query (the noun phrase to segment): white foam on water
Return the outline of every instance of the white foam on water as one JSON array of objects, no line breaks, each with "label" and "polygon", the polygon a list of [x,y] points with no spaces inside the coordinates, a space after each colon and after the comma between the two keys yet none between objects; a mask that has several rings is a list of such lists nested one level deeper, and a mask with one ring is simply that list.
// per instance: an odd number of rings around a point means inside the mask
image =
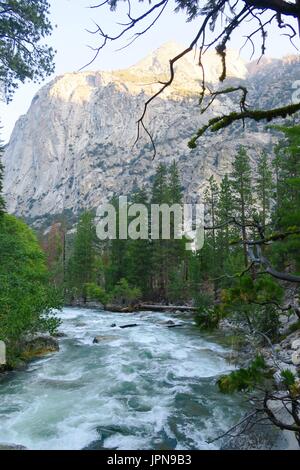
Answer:
[{"label": "white foam on water", "polygon": [[[66,308],[62,313],[63,324],[61,329],[68,336],[60,339],[60,352],[32,362],[28,369],[0,382],[0,442],[19,444],[31,449],[81,449],[98,440],[99,446],[111,449],[145,449],[155,445],[180,449],[213,448],[219,445],[208,445],[206,441],[216,435],[220,426],[225,428],[235,423],[232,410],[235,405],[236,415],[243,412],[233,398],[228,398],[218,392],[215,384],[216,376],[233,368],[222,355],[229,350],[202,337],[195,327],[191,327],[191,322],[160,313],[146,312],[135,314],[109,313],[91,310]],[[182,328],[170,328],[157,322],[168,320],[185,323]],[[94,336],[110,337],[98,344],[93,344]],[[120,329],[119,325],[138,323],[136,328]],[[102,436],[100,429],[106,429],[108,434]],[[117,328],[111,328],[112,323],[116,324]]]}]

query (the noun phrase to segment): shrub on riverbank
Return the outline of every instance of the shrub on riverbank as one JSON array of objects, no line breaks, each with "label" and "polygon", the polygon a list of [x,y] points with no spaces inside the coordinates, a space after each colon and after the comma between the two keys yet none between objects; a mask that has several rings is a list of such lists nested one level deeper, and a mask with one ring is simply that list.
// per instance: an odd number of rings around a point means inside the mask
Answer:
[{"label": "shrub on riverbank", "polygon": [[61,307],[61,300],[57,292],[50,284],[44,255],[32,230],[18,219],[5,213],[0,220],[0,339],[4,341],[7,347],[8,363],[13,364],[16,357],[20,354],[21,342],[25,335],[40,332],[47,332],[54,333],[60,322],[53,313],[53,309]]}]

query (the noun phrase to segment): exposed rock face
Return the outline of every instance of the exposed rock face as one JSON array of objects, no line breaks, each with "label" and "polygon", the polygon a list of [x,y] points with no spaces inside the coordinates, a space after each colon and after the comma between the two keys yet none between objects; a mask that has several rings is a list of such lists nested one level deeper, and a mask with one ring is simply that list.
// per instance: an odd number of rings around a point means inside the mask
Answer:
[{"label": "exposed rock face", "polygon": [[[272,134],[262,126],[252,123],[243,131],[239,125],[224,132],[201,138],[197,150],[188,150],[187,143],[196,129],[214,115],[234,109],[232,98],[217,100],[205,115],[200,114],[196,99],[199,94],[201,75],[192,53],[178,65],[176,79],[172,87],[151,105],[146,121],[156,143],[158,155],[153,163],[151,146],[146,135],[133,147],[137,132],[136,122],[148,96],[159,88],[155,81],[167,78],[168,61],[180,50],[180,46],[171,43],[164,46],[131,68],[113,72],[89,72],[68,74],[60,77],[42,88],[34,98],[28,113],[20,118],[16,125],[4,156],[5,172],[5,195],[9,212],[32,219],[37,223],[49,215],[68,211],[75,213],[84,208],[94,208],[111,198],[114,193],[128,194],[136,181],[140,184],[147,184],[160,161],[170,162],[176,159],[182,169],[183,182],[188,201],[195,198],[203,189],[204,182],[212,173],[218,179],[230,170],[232,158],[238,146],[242,144],[252,148],[251,155],[254,160],[258,149],[272,145]],[[252,65],[248,68],[232,50],[228,56],[228,83],[235,83],[237,78],[247,83],[254,98],[252,105],[270,106],[289,102],[293,93],[292,84],[299,77],[300,63],[298,59],[282,61],[278,68],[278,61],[269,60],[258,67]],[[212,54],[207,56],[205,64],[206,78],[213,86],[217,86],[220,69],[220,59]]]},{"label": "exposed rock face", "polygon": [[42,356],[46,354],[59,351],[59,344],[57,340],[53,337],[42,335],[40,336],[35,336],[27,338],[24,342],[22,349],[22,356],[26,359],[30,359],[35,357]]}]

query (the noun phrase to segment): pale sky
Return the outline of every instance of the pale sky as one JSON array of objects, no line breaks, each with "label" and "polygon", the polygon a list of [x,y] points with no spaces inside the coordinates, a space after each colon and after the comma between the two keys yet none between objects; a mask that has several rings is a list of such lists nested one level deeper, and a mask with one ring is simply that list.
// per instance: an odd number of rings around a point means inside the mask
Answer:
[{"label": "pale sky", "polygon": [[[47,43],[57,50],[56,61],[56,70],[54,75],[46,80],[46,82],[63,73],[77,71],[91,59],[91,52],[87,45],[97,45],[97,38],[86,31],[87,28],[93,29],[93,20],[99,24],[105,32],[110,33],[116,31],[116,23],[126,20],[126,2],[121,2],[122,6],[114,14],[105,6],[96,10],[91,10],[88,6],[99,3],[97,0],[50,0],[51,8],[51,22],[58,27],[54,29],[52,37],[48,38]],[[172,1],[157,24],[143,36],[139,38],[129,47],[119,52],[115,50],[127,43],[123,41],[106,47],[101,53],[97,59],[87,70],[104,70],[124,68],[132,65],[165,42],[172,40],[185,45],[189,44],[197,29],[198,22],[187,23],[184,14],[173,14],[174,3]],[[26,113],[35,94],[42,85],[28,84],[20,86],[14,97],[13,101],[8,105],[0,104],[1,122],[2,126],[1,137],[4,142],[8,141],[15,123],[19,116]],[[268,40],[267,56],[280,57],[287,54],[297,54],[296,49],[292,46],[287,38],[279,37],[276,29],[275,37],[270,36]],[[241,45],[240,38],[232,37],[231,47],[240,49]],[[242,57],[248,62],[251,52],[250,48],[245,48],[241,53]],[[137,0],[132,0],[131,4],[141,8]]]}]

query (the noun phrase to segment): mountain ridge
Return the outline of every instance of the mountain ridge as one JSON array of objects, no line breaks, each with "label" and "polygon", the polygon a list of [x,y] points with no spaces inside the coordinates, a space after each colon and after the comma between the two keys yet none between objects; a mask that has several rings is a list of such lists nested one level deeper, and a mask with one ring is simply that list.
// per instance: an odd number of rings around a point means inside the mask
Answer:
[{"label": "mountain ridge", "polygon": [[[263,124],[250,123],[244,131],[239,124],[214,135],[208,134],[201,139],[196,150],[190,151],[186,145],[193,133],[211,117],[235,109],[234,100],[229,96],[216,100],[204,116],[199,113],[198,98],[200,88],[199,73],[190,56],[178,66],[174,84],[161,96],[152,103],[146,118],[146,123],[155,140],[158,153],[156,161],[152,161],[153,152],[147,134],[143,134],[137,145],[133,147],[137,133],[137,120],[140,115],[146,98],[161,86],[154,83],[160,73],[167,73],[169,56],[176,48],[173,43],[159,49],[128,69],[109,72],[79,72],[62,75],[43,87],[34,98],[27,114],[18,120],[4,155],[5,172],[4,187],[8,210],[16,215],[41,221],[50,214],[58,214],[66,210],[76,213],[88,208],[93,208],[111,198],[117,192],[128,194],[137,178],[140,184],[148,185],[158,163],[176,160],[182,173],[186,199],[194,200],[202,194],[206,179],[213,173],[218,181],[224,174],[230,171],[232,158],[239,145],[248,147],[254,163],[256,153],[263,148],[270,149],[274,138]],[[249,96],[254,96],[251,105],[270,106],[288,98],[300,69],[300,60],[283,60],[280,68],[275,60],[249,69],[241,59],[237,63],[236,52],[230,51],[228,60],[229,84],[234,83],[238,80],[249,87]],[[220,69],[220,58],[210,54],[206,63],[206,79],[210,78],[216,87]],[[153,68],[155,73],[151,85],[140,85],[141,78],[148,77]],[[277,82],[285,80],[286,92],[276,95],[275,91]],[[287,80],[286,70],[293,70]],[[194,77],[195,69],[199,75]],[[265,83],[260,82],[263,75]]]}]

